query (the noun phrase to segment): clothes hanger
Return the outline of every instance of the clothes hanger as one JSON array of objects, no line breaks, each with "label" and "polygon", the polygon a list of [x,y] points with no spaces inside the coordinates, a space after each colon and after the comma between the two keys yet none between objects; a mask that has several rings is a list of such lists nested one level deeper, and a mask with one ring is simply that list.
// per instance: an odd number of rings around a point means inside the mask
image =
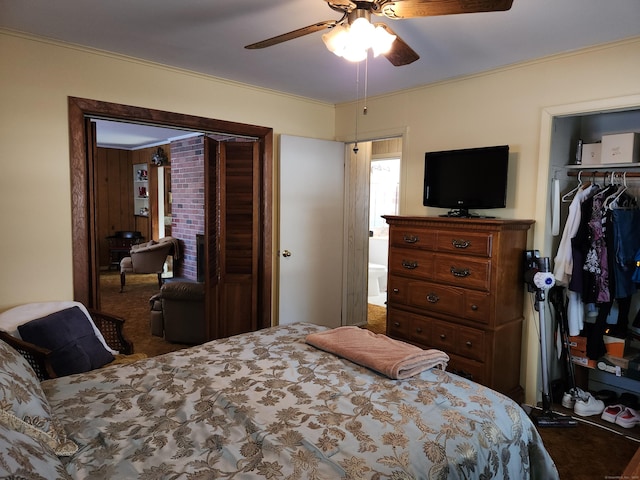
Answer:
[{"label": "clothes hanger", "polygon": [[[605,210],[608,210],[615,207],[615,202],[626,187],[622,187],[622,183],[616,182],[616,172],[611,172],[611,185],[618,185],[618,188],[614,192],[607,196],[603,202],[603,206]],[[626,171],[625,173],[625,179],[626,177]]]},{"label": "clothes hanger", "polygon": [[609,173],[607,172],[606,171],[603,177],[604,179],[603,186],[592,196],[595,197],[593,198],[602,196],[606,194],[610,194],[611,192],[611,188],[613,185],[613,181],[614,173],[616,172],[611,172],[611,179],[609,180],[609,184],[607,184],[607,179],[609,179]]},{"label": "clothes hanger", "polygon": [[566,203],[571,201],[570,197],[572,196],[579,191],[583,184],[581,176],[582,176],[582,170],[581,170],[579,171],[578,172],[578,184],[575,188],[563,195],[561,200]]},{"label": "clothes hanger", "polygon": [[[614,194],[614,198],[607,204],[608,197],[605,201],[605,208],[626,208],[618,206],[618,201],[623,194],[628,188],[626,177],[626,171],[623,174],[623,181],[622,186],[616,194]],[[635,196],[631,196],[630,195],[631,199],[630,203],[637,204]],[[633,204],[630,208],[637,208]]]}]

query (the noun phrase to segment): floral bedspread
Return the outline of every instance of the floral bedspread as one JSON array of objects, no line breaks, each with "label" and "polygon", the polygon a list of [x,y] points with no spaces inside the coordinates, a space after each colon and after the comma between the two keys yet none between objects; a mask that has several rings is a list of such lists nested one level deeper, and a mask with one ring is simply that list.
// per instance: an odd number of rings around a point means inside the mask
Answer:
[{"label": "floral bedspread", "polygon": [[453,374],[433,369],[407,380],[392,380],[304,343],[305,335],[325,328],[301,322],[237,336],[123,366],[118,366],[42,382],[49,402],[67,432],[81,448],[71,457],[62,457],[67,471],[73,478],[108,479],[212,479],[216,478],[317,479],[443,479],[448,478],[557,479],[557,471],[534,427],[522,409],[507,397]]}]

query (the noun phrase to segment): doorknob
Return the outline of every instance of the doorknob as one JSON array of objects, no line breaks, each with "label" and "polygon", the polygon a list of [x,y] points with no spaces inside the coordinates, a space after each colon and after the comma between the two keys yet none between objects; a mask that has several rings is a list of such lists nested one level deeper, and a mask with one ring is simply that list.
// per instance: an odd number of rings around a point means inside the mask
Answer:
[{"label": "doorknob", "polygon": [[283,257],[290,257],[292,255],[290,251],[288,250],[284,250],[282,254]]}]

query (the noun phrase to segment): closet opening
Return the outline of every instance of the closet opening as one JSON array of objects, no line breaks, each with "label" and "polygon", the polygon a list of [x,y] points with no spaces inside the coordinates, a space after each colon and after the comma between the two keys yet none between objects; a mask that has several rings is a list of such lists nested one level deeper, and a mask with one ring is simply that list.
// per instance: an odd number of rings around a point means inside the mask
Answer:
[{"label": "closet opening", "polygon": [[[554,408],[578,411],[576,407],[568,408],[570,398],[579,403],[575,389],[590,393],[596,400],[608,403],[631,402],[636,409],[640,406],[640,375],[636,375],[635,360],[640,361],[640,295],[634,275],[638,275],[636,256],[640,250],[640,213],[637,200],[640,194],[640,158],[617,161],[605,158],[604,144],[609,141],[607,137],[640,130],[640,97],[633,96],[550,108],[545,110],[542,123],[542,139],[548,134],[548,144],[541,145],[541,151],[549,153],[549,168],[543,181],[548,182],[549,193],[547,197],[544,239],[536,234],[545,256],[550,257],[556,284],[549,294],[547,332],[549,375]],[[565,316],[567,341],[562,341],[557,322]],[[611,428],[619,428],[594,413],[588,417]],[[552,301],[555,288],[562,296]]]}]

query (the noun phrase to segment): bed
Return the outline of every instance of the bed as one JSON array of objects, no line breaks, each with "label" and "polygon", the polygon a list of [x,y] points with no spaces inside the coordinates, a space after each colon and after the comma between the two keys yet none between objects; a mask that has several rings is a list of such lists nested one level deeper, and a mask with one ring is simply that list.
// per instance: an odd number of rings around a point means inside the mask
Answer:
[{"label": "bed", "polygon": [[212,479],[216,478],[317,479],[446,479],[453,478],[558,479],[557,471],[530,419],[516,403],[497,392],[435,367],[403,380],[394,380],[306,343],[306,336],[326,328],[302,322],[240,335],[136,362],[38,382],[27,377],[29,368],[21,355],[0,341],[0,375],[22,383],[20,395],[37,397],[46,435],[39,437],[0,422],[0,476],[30,472],[30,478],[119,479]]}]

